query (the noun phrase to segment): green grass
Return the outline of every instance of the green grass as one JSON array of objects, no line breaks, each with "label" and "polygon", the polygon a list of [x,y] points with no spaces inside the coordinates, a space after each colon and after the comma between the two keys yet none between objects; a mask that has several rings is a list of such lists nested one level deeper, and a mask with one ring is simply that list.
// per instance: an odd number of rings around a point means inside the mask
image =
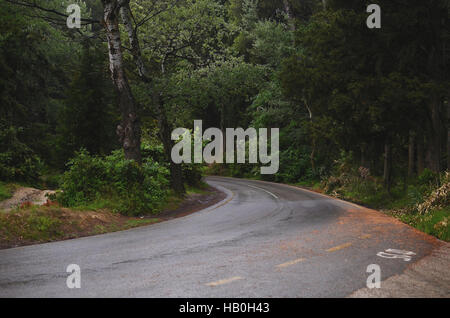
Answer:
[{"label": "green grass", "polygon": [[304,187],[313,188],[315,185],[314,181],[308,180],[304,180],[294,183],[293,184],[293,185],[301,187]]},{"label": "green grass", "polygon": [[209,186],[204,182],[200,182],[198,186],[195,187],[187,185],[186,188],[186,192],[188,195],[193,194],[207,194],[208,192],[208,190],[207,190]]},{"label": "green grass", "polygon": [[62,224],[61,220],[54,215],[59,212],[53,208],[44,209],[32,208],[31,210],[25,213],[23,211],[17,210],[6,213],[0,214],[0,238],[3,240],[12,240],[18,238],[28,241],[47,241],[60,238],[63,234],[60,228]]},{"label": "green grass", "polygon": [[356,203],[374,209],[399,209],[412,207],[422,199],[413,195],[415,188],[413,187],[405,191],[402,185],[393,188],[389,194],[386,189],[378,185],[370,184],[368,185],[351,185],[338,189],[337,192],[342,199]]},{"label": "green grass", "polygon": [[28,209],[16,209],[9,212],[0,213],[0,248],[47,242],[79,237],[90,235],[95,235],[119,231],[156,223],[161,220],[157,218],[147,218],[141,219],[121,217],[119,218],[107,211],[98,212],[94,215],[100,216],[102,224],[96,224],[99,218],[95,217],[86,216],[85,211],[62,209],[58,207],[40,207],[34,206]]},{"label": "green grass", "polygon": [[[110,197],[104,197],[100,198],[71,207],[72,209],[82,211],[91,211],[108,210],[119,214],[124,204],[112,196]],[[173,192],[170,192],[168,196],[156,206],[154,208],[152,211],[148,211],[148,213],[144,213],[141,215],[153,215],[157,214],[162,211],[167,210],[174,210],[178,208],[183,201],[183,198],[174,194]],[[208,185],[202,182],[197,186],[186,186],[186,195],[198,194],[203,195],[209,193],[208,189]]]},{"label": "green grass", "polygon": [[449,242],[450,240],[450,206],[443,209],[433,210],[428,213],[423,215],[416,213],[407,213],[397,216],[401,221],[410,225],[420,230],[421,231],[434,236],[442,240]]},{"label": "green grass", "polygon": [[1,182],[0,180],[0,201],[2,201],[11,198],[14,192],[17,187],[15,184]]},{"label": "green grass", "polygon": [[40,187],[43,189],[47,189],[56,190],[60,187],[61,183],[62,174],[59,172],[50,171],[40,177],[40,183],[41,183]]},{"label": "green grass", "polygon": [[74,207],[73,208],[73,209],[81,211],[96,211],[106,209],[113,211],[117,211],[120,205],[117,201],[117,200],[105,198],[100,198],[102,199],[97,199],[93,201],[84,203],[85,204],[80,204]]}]

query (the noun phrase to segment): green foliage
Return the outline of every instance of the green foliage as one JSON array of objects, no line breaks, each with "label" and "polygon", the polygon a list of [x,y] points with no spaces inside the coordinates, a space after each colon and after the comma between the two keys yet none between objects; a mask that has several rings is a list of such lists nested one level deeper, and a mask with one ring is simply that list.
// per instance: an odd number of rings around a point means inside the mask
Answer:
[{"label": "green foliage", "polygon": [[[42,181],[54,187],[59,185],[58,169],[82,147],[88,150],[77,154],[70,162],[61,182],[64,191],[59,198],[65,205],[96,209],[107,207],[132,215],[156,210],[167,195],[167,156],[158,138],[158,105],[167,113],[169,127],[191,127],[193,119],[203,119],[204,129],[212,127],[280,127],[280,170],[275,176],[260,176],[258,165],[213,165],[208,169],[214,173],[293,183],[322,184],[328,193],[376,207],[413,207],[429,201],[425,215],[447,204],[447,190],[437,188],[446,184],[445,177],[440,180],[435,163],[443,164],[446,158],[437,151],[445,148],[445,104],[448,100],[448,62],[444,53],[449,40],[448,5],[444,0],[423,1],[413,0],[406,6],[400,1],[380,0],[379,4],[383,9],[382,30],[370,30],[365,25],[367,3],[362,1],[328,0],[325,11],[320,0],[238,0],[222,1],[200,0],[138,0],[130,3],[135,22],[149,19],[137,28],[143,61],[153,82],[149,85],[139,79],[130,50],[123,50],[127,76],[137,103],[144,134],[142,167],[124,159],[119,152],[105,156],[118,147],[114,130],[120,116],[110,84],[106,46],[94,37],[89,25],[82,28],[90,40],[82,39],[77,32],[56,26],[43,19],[29,17],[38,15],[32,8],[18,7],[6,2],[0,2],[0,75],[0,179],[35,182],[42,173],[42,161],[47,165]],[[423,144],[425,164],[437,172],[427,169],[416,179],[407,177],[408,142],[410,134]],[[392,168],[392,189],[389,194],[383,187],[384,157],[385,145],[391,145],[393,153]],[[202,166],[184,165],[182,174],[189,185],[196,186],[200,179]],[[69,0],[36,0],[57,9],[65,7]],[[82,4],[83,16],[88,16],[88,9],[101,12],[101,2]],[[123,47],[129,48],[128,37],[121,25]]]},{"label": "green foliage", "polygon": [[407,205],[409,206],[413,206],[423,201],[424,199],[424,189],[413,185],[409,185],[408,187],[406,197],[407,195]]},{"label": "green foliage", "polygon": [[331,176],[322,182],[321,187],[328,193],[337,197],[373,208],[387,210],[387,213],[424,232],[446,241],[450,241],[450,227],[449,223],[450,217],[450,175],[447,171],[441,178],[442,185],[438,186],[434,183],[436,175],[425,172],[422,178],[417,178],[416,183],[409,184],[405,192],[404,184],[399,183],[395,183],[390,194],[383,187],[378,179],[370,176],[366,168],[355,169],[354,165],[349,164],[352,157],[344,154],[336,163],[336,167],[335,173],[341,173],[336,176]]},{"label": "green foliage", "polygon": [[40,233],[45,233],[47,237],[44,238],[47,239],[53,236],[59,235],[59,230],[58,228],[60,224],[60,221],[43,215],[42,216],[32,213],[29,219],[29,225],[32,231],[34,231]]},{"label": "green foliage", "polygon": [[54,212],[48,212],[47,210],[31,209],[28,213],[24,214],[16,211],[0,214],[0,239],[8,241],[20,240],[31,241],[47,241],[56,239],[62,236],[63,234],[61,230],[62,221],[53,215]]},{"label": "green foliage", "polygon": [[[62,106],[64,98],[64,91],[70,81],[66,78],[72,62],[77,61],[78,45],[76,41],[71,41],[64,32],[52,26],[43,19],[33,19],[29,16],[40,15],[30,9],[2,1],[0,5],[0,27],[2,31],[0,38],[0,118],[2,129],[11,127],[15,127],[20,130],[20,142],[25,145],[47,164],[54,165],[54,158],[59,154],[55,148],[55,131],[58,110]],[[61,1],[40,1],[42,5],[47,6],[49,2],[57,8],[65,8]]]},{"label": "green foliage", "polygon": [[11,198],[15,189],[15,186],[12,184],[5,183],[0,181],[0,201],[2,201]]},{"label": "green foliage", "polygon": [[256,24],[254,29],[252,32],[253,46],[250,51],[253,60],[256,64],[267,65],[274,69],[278,68],[282,61],[294,53],[293,42],[294,38],[293,33],[288,30],[288,26],[272,21],[261,21]]},{"label": "green foliage", "polygon": [[68,171],[64,173],[62,186],[63,192],[59,198],[60,202],[65,206],[76,206],[76,205],[94,200],[107,183],[106,176],[106,171],[104,163],[100,157],[90,156],[86,150],[81,150],[73,159],[68,162]]},{"label": "green foliage", "polygon": [[187,183],[188,185],[189,186],[194,187],[199,186],[201,185],[202,173],[202,164],[183,164],[182,168],[183,174],[183,181]]},{"label": "green foliage", "polygon": [[106,211],[90,212],[74,210],[62,209],[58,207],[34,207],[27,209],[19,209],[7,212],[0,213],[0,248],[14,247],[34,243],[39,243],[99,234],[129,229],[135,227],[143,226],[157,223],[161,219],[153,218],[145,218],[141,219],[119,216]]},{"label": "green foliage", "polygon": [[426,233],[434,236],[440,239],[445,241],[450,242],[450,208],[448,207],[444,209],[433,210],[429,211],[426,215],[414,213],[408,213],[400,215],[400,219],[404,222]]},{"label": "green foliage", "polygon": [[446,172],[443,178],[443,184],[432,191],[424,201],[423,203],[418,205],[417,209],[419,213],[424,214],[429,213],[430,210],[435,209],[439,209],[450,206],[450,173]]},{"label": "green foliage", "polygon": [[42,188],[47,189],[51,189],[55,190],[59,189],[61,182],[61,177],[62,177],[61,173],[53,171],[45,171],[45,169],[40,179],[40,183],[42,184]]},{"label": "green foliage", "polygon": [[68,171],[63,175],[62,192],[57,199],[65,206],[74,207],[94,202],[103,198],[110,198],[110,202],[115,210],[129,216],[146,214],[157,211],[168,195],[167,170],[151,160],[146,160],[141,167],[131,160],[125,160],[121,151],[116,151],[112,155],[105,157],[92,156],[85,150],[81,150],[68,164]]},{"label": "green foliage", "polygon": [[107,70],[106,50],[101,46],[87,42],[84,46],[82,53],[80,65],[73,71],[71,83],[67,89],[67,98],[64,103],[64,107],[57,112],[58,118],[56,143],[57,151],[55,155],[58,159],[58,163],[60,167],[82,147],[86,148],[90,153],[104,155],[111,152],[117,145],[115,130],[119,118],[117,106],[114,100],[113,88]]},{"label": "green foliage", "polygon": [[434,172],[427,168],[425,168],[423,172],[419,175],[418,180],[419,184],[421,185],[425,185],[436,184],[436,182],[438,179],[438,174]]},{"label": "green foliage", "polygon": [[294,149],[290,148],[285,150],[280,153],[280,170],[276,177],[276,181],[288,183],[294,183],[300,180],[305,181],[310,181],[314,179],[314,174],[311,167],[310,160],[308,152],[304,149]]},{"label": "green foliage", "polygon": [[0,179],[6,181],[22,181],[31,183],[35,183],[37,181],[43,166],[41,161],[37,155],[25,144],[20,141],[18,136],[21,130],[13,127],[5,128],[0,128]]}]

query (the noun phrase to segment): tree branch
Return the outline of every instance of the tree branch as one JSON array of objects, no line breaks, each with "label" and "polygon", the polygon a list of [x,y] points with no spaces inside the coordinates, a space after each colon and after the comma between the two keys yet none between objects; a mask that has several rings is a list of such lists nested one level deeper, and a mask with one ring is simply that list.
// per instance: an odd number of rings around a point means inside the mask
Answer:
[{"label": "tree branch", "polygon": [[[32,3],[25,1],[5,0],[7,2],[16,5],[23,6],[31,8],[40,10],[45,12],[54,14],[63,17],[67,18],[70,16],[56,10],[43,7],[39,5],[34,2]],[[80,20],[83,22],[88,22],[84,24],[87,24],[100,23],[100,21],[91,19],[81,18]]]}]

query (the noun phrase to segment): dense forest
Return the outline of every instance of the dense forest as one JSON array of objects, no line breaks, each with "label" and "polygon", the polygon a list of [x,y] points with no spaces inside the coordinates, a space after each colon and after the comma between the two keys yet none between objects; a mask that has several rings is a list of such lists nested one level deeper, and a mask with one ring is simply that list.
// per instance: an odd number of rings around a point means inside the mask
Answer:
[{"label": "dense forest", "polygon": [[[372,1],[350,0],[24,0],[0,0],[0,178],[4,183],[15,182],[41,187],[64,189],[58,200],[65,206],[75,206],[109,194],[119,198],[118,209],[132,215],[152,210],[170,193],[184,194],[186,186],[196,186],[204,173],[218,174],[321,187],[329,193],[377,207],[381,201],[405,198],[416,204],[447,181],[444,172],[450,168],[449,41],[449,0],[377,0],[381,10],[381,28],[367,28],[366,21],[370,13],[365,10]],[[280,168],[277,174],[260,176],[257,164],[202,165],[176,165],[170,159],[172,129],[179,127],[193,128],[194,120],[203,120],[203,127],[280,128]],[[68,28],[66,7],[75,2],[81,7],[81,28]]]}]

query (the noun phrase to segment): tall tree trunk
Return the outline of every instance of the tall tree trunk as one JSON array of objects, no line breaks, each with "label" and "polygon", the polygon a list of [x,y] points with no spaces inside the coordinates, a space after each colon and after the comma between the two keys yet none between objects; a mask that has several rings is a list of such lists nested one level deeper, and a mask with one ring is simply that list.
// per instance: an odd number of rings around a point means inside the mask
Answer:
[{"label": "tall tree trunk", "polygon": [[122,18],[123,24],[128,35],[130,46],[132,56],[138,71],[139,76],[145,83],[149,83],[152,81],[148,76],[146,68],[143,62],[139,40],[137,36],[137,30],[133,26],[132,18],[131,9],[129,5],[129,0],[120,0],[120,13]]},{"label": "tall tree trunk", "polygon": [[171,131],[167,118],[164,107],[163,102],[157,91],[153,90],[154,105],[156,106],[158,115],[159,131],[161,140],[163,144],[164,151],[167,159],[171,163],[169,164],[170,176],[170,183],[172,188],[176,194],[180,195],[184,195],[186,192],[184,185],[182,171],[182,165],[174,163],[171,157],[171,151],[174,145],[174,142],[171,137]]},{"label": "tall tree trunk", "polygon": [[384,184],[389,194],[391,189],[392,173],[392,150],[391,145],[389,141],[388,140],[385,144],[384,163]]},{"label": "tall tree trunk", "polygon": [[284,10],[288,19],[290,29],[292,30],[290,31],[295,31],[296,29],[295,22],[291,9],[289,2],[289,0],[283,0],[283,2]]},{"label": "tall tree trunk", "polygon": [[371,166],[369,158],[370,158],[369,153],[369,148],[367,144],[364,144],[360,146],[360,153],[361,159],[360,157],[361,166],[365,168],[371,169]]},{"label": "tall tree trunk", "polygon": [[430,106],[431,110],[432,125],[430,143],[430,169],[438,174],[441,170],[441,157],[442,135],[441,112],[441,107],[439,99],[436,97],[434,97]]},{"label": "tall tree trunk", "polygon": [[310,156],[310,159],[311,167],[314,174],[316,171],[315,157],[316,153],[316,137],[313,137],[312,142],[312,148]]},{"label": "tall tree trunk", "polygon": [[415,159],[414,161],[415,149],[415,137],[413,132],[411,131],[410,130],[409,139],[408,158],[408,177],[412,177],[414,173],[414,167]]},{"label": "tall tree trunk", "polygon": [[417,174],[420,175],[421,175],[424,170],[425,166],[424,161],[424,138],[421,131],[420,131],[416,137],[417,143]]},{"label": "tall tree trunk", "polygon": [[171,188],[178,194],[183,196],[186,192],[184,186],[181,164],[175,164],[172,160],[171,155],[171,151],[174,144],[171,138],[171,131],[170,127],[161,97],[153,81],[148,75],[147,70],[143,61],[138,37],[137,36],[137,31],[133,26],[131,15],[131,10],[129,4],[129,0],[121,0],[121,6],[120,11],[125,29],[127,32],[129,39],[132,56],[137,68],[140,78],[148,87],[152,91],[153,97],[153,104],[155,105],[157,114],[160,133],[160,138],[163,144],[165,154],[169,163]]},{"label": "tall tree trunk", "polygon": [[[447,140],[447,171],[450,171],[450,102],[447,102]],[[449,95],[450,97],[450,94]]]},{"label": "tall tree trunk", "polygon": [[102,0],[103,8],[103,16],[109,52],[109,60],[111,75],[114,85],[118,93],[120,107],[122,115],[122,121],[116,131],[125,153],[125,158],[133,160],[141,164],[142,160],[141,153],[141,132],[139,119],[137,113],[137,108],[124,69],[118,18],[119,8],[117,0]]},{"label": "tall tree trunk", "polygon": [[[85,4],[86,2],[87,9],[91,11],[91,18],[94,20],[101,21],[103,17],[103,9],[101,3],[96,1],[86,1]],[[100,32],[102,29],[102,25],[99,23],[92,23],[91,26],[91,31],[95,33],[96,32]]]}]

